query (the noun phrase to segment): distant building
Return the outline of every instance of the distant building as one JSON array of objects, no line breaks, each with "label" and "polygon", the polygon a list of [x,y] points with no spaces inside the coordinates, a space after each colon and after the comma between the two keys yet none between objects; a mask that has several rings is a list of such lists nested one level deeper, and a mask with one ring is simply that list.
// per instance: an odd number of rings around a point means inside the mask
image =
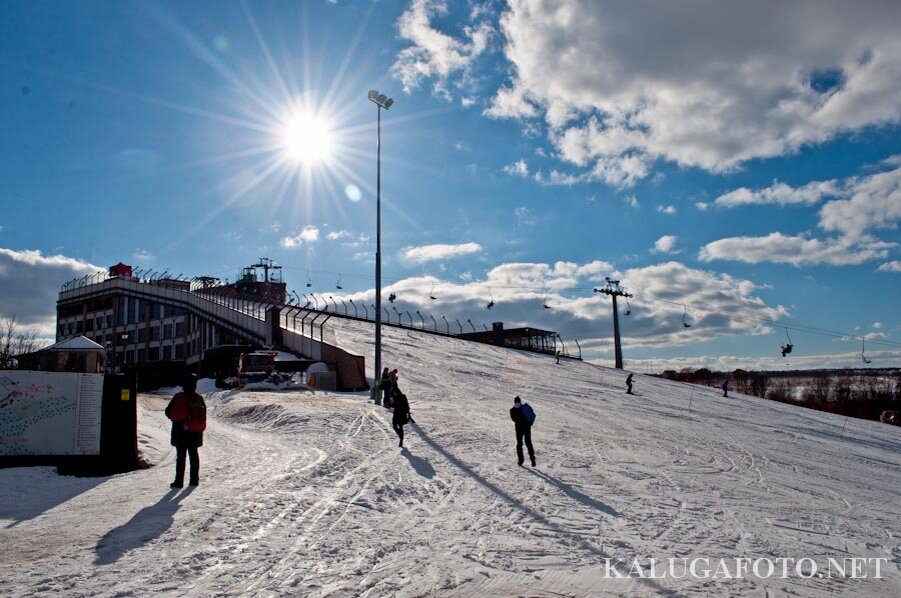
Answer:
[{"label": "distant building", "polygon": [[458,338],[505,347],[549,354],[554,354],[557,349],[556,341],[558,337],[557,332],[528,327],[523,328],[505,329],[502,322],[494,322],[491,330],[458,334]]},{"label": "distant building", "polygon": [[[121,262],[109,268],[107,276],[89,279],[64,287],[59,296],[57,307],[57,342],[84,335],[106,349],[110,364],[116,367],[134,367],[147,370],[182,372],[187,365],[199,370],[205,352],[219,346],[259,347],[274,339],[266,337],[265,326],[252,326],[217,313],[216,296],[223,298],[237,296],[260,300],[261,304],[285,304],[286,288],[280,277],[280,267],[267,260],[244,269],[236,282],[223,285],[213,278],[202,277],[193,281],[178,278],[136,277],[132,267]],[[257,274],[257,267],[262,267],[265,273],[262,277]]]}]

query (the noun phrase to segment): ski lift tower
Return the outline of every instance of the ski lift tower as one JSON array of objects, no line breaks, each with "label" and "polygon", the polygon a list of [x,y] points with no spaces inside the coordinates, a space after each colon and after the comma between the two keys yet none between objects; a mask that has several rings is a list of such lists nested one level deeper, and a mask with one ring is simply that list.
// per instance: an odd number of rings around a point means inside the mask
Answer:
[{"label": "ski lift tower", "polygon": [[617,297],[631,298],[633,295],[624,291],[620,285],[618,280],[612,280],[606,276],[607,285],[601,289],[594,288],[594,292],[600,293],[608,295],[612,298],[614,335],[615,353],[615,369],[623,369],[623,365],[619,325]]}]

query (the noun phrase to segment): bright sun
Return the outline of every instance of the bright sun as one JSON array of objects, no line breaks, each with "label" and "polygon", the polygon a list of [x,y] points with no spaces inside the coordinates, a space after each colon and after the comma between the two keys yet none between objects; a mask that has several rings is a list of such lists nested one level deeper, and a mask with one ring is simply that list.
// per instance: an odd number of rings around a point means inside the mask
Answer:
[{"label": "bright sun", "polygon": [[294,161],[309,164],[327,161],[331,154],[332,148],[332,132],[328,124],[322,119],[312,114],[304,112],[297,112],[285,125],[282,133],[285,152]]}]

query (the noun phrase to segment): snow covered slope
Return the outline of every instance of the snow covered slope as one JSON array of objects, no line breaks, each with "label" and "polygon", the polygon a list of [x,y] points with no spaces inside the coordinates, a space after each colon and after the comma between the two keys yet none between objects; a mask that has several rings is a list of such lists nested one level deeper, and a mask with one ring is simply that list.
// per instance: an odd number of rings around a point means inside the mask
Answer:
[{"label": "snow covered slope", "polygon": [[[166,445],[159,447],[159,467],[104,479],[62,479],[46,469],[0,470],[0,595],[72,595],[545,596],[659,595],[664,596],[901,596],[901,428],[852,420],[762,400],[636,375],[634,396],[624,395],[624,372],[455,340],[388,328],[384,330],[384,365],[398,368],[417,426],[407,426],[406,451],[399,450],[387,410],[370,404],[364,394],[220,392],[206,394],[212,414],[202,450],[201,487],[169,492],[174,456]],[[813,559],[827,575],[806,579],[809,563],[782,576],[783,560],[772,575],[709,579],[685,577],[682,558],[693,559],[700,574],[726,558]],[[532,433],[539,467],[517,467],[509,410],[515,394],[531,404],[539,415]],[[143,396],[142,437],[152,446],[165,439],[164,397]],[[339,320],[338,342],[350,351],[372,356],[370,325]],[[677,579],[639,578],[635,559],[674,560]],[[822,566],[854,557],[867,558],[866,578],[843,578]]]}]

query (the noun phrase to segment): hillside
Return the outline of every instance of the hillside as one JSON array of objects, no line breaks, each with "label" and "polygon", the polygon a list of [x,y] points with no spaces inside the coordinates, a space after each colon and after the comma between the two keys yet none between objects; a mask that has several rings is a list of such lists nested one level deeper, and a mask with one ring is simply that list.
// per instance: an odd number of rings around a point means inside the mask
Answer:
[{"label": "hillside", "polygon": [[[210,392],[211,420],[202,451],[202,485],[193,491],[169,492],[174,456],[168,447],[162,396],[143,396],[142,441],[159,466],[106,479],[64,479],[43,468],[0,470],[0,515],[4,552],[0,574],[0,595],[206,595],[403,596],[448,595],[487,596],[711,595],[878,596],[901,595],[901,500],[901,428],[844,418],[740,395],[723,398],[718,391],[637,375],[634,396],[624,395],[624,373],[566,359],[557,366],[551,358],[386,327],[384,364],[398,369],[418,425],[407,427],[406,451],[398,449],[387,411],[368,402],[365,394]],[[810,558],[817,562],[854,557],[882,559],[882,579],[868,579],[803,578],[790,567],[788,578],[698,579],[605,579],[605,558],[625,574],[633,560],[689,558]],[[533,433],[539,467],[517,467],[509,409],[517,393],[539,414]],[[362,323],[338,322],[337,341],[350,351],[371,356],[371,327]]]}]

